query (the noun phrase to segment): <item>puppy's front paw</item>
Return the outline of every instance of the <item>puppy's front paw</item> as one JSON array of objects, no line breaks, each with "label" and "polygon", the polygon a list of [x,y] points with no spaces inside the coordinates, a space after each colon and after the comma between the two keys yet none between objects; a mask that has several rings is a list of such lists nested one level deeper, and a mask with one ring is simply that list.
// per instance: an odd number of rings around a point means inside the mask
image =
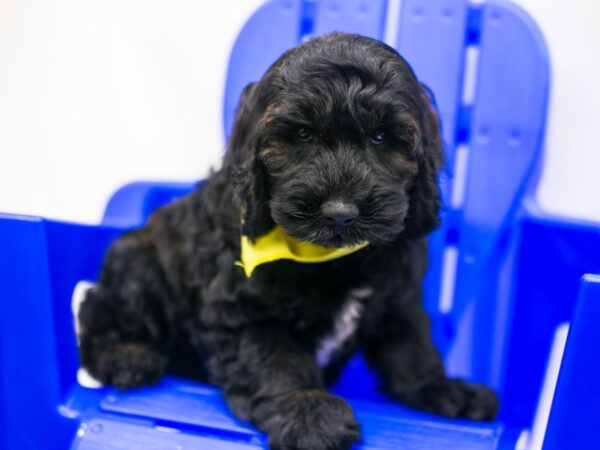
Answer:
[{"label": "puppy's front paw", "polygon": [[493,420],[498,410],[498,400],[495,393],[485,386],[476,384],[470,384],[458,379],[443,378],[424,386],[407,401],[411,406],[451,418],[461,417],[476,420]]},{"label": "puppy's front paw", "polygon": [[353,443],[360,441],[360,427],[350,406],[344,401],[323,391],[315,390],[303,390],[285,396],[278,401],[274,411],[273,419],[269,420],[269,445],[272,450],[345,450],[350,449]]},{"label": "puppy's front paw", "polygon": [[156,384],[160,379],[164,373],[166,366],[166,358],[150,348],[140,344],[120,344],[112,347],[101,354],[98,366],[98,374],[93,374],[103,383],[115,385],[118,389],[124,389]]}]

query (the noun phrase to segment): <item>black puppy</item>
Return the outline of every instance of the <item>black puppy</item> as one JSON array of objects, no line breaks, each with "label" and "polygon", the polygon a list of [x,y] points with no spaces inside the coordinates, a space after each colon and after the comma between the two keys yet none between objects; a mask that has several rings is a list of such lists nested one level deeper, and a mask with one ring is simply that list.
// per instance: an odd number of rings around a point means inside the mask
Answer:
[{"label": "black puppy", "polygon": [[98,380],[124,388],[157,382],[165,370],[177,370],[192,348],[197,362],[196,374],[220,385],[233,412],[268,433],[272,449],[343,449],[360,439],[359,426],[348,404],[324,390],[359,346],[369,364],[379,375],[384,389],[404,404],[450,417],[465,417],[478,420],[493,419],[497,409],[496,396],[487,388],[447,378],[440,358],[430,339],[429,323],[421,302],[421,285],[426,266],[425,236],[439,224],[440,199],[435,175],[443,161],[438,121],[427,91],[416,79],[409,65],[388,45],[360,36],[336,33],[309,41],[285,53],[258,82],[245,88],[222,169],[211,176],[204,187],[153,215],[146,226],[118,238],[107,254],[99,285],[88,293],[79,313],[81,362]]}]

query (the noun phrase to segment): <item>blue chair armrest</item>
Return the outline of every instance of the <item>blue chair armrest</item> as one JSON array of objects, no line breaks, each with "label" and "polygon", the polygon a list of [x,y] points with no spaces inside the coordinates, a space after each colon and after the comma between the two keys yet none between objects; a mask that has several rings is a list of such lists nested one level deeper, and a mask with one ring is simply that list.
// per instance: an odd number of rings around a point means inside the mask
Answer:
[{"label": "blue chair armrest", "polygon": [[600,275],[587,274],[582,277],[575,313],[571,323],[549,419],[543,448],[547,450],[571,448],[596,448],[598,443],[597,433],[598,421],[600,417],[600,383],[600,358],[598,357],[597,344],[600,340],[600,329],[598,325],[600,318]]},{"label": "blue chair armrest", "polygon": [[200,186],[203,182],[174,183],[162,182],[135,182],[126,185],[113,194],[106,207],[101,225],[128,228],[142,225],[156,208],[166,205],[174,200],[187,194]]}]

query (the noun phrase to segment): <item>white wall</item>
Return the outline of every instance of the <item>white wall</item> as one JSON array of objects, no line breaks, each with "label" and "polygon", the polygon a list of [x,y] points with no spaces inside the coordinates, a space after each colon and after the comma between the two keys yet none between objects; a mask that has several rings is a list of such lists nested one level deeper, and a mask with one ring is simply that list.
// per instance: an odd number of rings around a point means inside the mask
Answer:
[{"label": "white wall", "polygon": [[86,222],[98,222],[110,193],[126,182],[142,179],[161,180],[195,180],[205,175],[211,163],[219,158],[223,149],[221,104],[229,51],[240,28],[262,0],[100,0],[0,0],[0,211],[25,213]]},{"label": "white wall", "polygon": [[[263,0],[169,0],[27,0],[0,0],[0,211],[31,214],[94,223],[100,219],[106,200],[115,189],[130,180],[194,180],[203,176],[222,151],[221,105],[228,52],[242,24]],[[541,26],[550,47],[553,63],[553,82],[545,167],[538,192],[539,201],[547,210],[600,221],[600,148],[598,130],[600,98],[600,28],[594,22],[598,20],[600,9],[596,0],[519,0]]]},{"label": "white wall", "polygon": [[600,27],[598,23],[600,16],[600,3],[596,0],[518,0],[517,3],[527,10],[539,25],[546,39],[550,51],[552,70],[552,84],[546,136],[545,165],[537,192],[538,203],[546,210],[570,216],[600,221]]}]

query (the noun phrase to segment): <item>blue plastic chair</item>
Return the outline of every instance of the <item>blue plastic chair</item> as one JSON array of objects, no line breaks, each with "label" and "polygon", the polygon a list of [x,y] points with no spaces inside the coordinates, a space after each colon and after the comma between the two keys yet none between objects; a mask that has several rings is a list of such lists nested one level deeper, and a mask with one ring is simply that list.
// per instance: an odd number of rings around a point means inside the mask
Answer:
[{"label": "blue plastic chair", "polygon": [[[335,30],[354,32],[384,40],[398,49],[435,94],[441,116],[448,157],[447,167],[440,180],[446,205],[443,227],[430,238],[431,264],[426,285],[426,303],[433,319],[433,332],[451,373],[494,386],[500,394],[502,405],[498,422],[484,424],[443,419],[396,405],[377,392],[375,378],[356,357],[333,390],[349,400],[362,424],[364,441],[359,448],[499,449],[542,445],[547,449],[596,448],[593,435],[600,412],[600,358],[588,357],[600,337],[600,277],[585,273],[600,273],[600,225],[548,216],[539,210],[531,197],[541,165],[549,81],[549,63],[544,41],[537,27],[523,11],[507,1],[493,0],[475,5],[459,0],[273,0],[261,7],[244,26],[232,51],[224,103],[225,131],[230,132],[239,94],[246,83],[259,79],[268,66],[285,50],[312,36]],[[264,436],[232,416],[216,388],[169,376],[156,387],[119,393],[110,387],[91,389],[79,385],[76,376],[79,365],[70,299],[78,281],[96,279],[102,258],[110,242],[124,230],[142,224],[154,209],[194,189],[194,183],[135,183],[118,190],[108,204],[102,225],[91,226],[12,215],[0,215],[0,449],[74,448],[79,449],[121,448],[125,449],[178,448],[243,449],[265,447]],[[548,361],[561,361],[564,323],[571,323],[557,384],[552,381],[559,368]]]}]

